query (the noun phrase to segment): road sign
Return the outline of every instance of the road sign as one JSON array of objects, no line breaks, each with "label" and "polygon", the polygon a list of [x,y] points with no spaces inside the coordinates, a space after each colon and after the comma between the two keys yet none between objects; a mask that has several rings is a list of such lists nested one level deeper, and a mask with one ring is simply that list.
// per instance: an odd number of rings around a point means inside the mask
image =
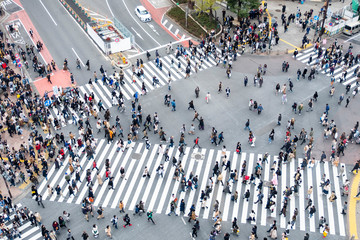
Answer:
[{"label": "road sign", "polygon": [[316,21],[320,18],[316,15],[314,17],[315,22]]},{"label": "road sign", "polygon": [[117,38],[116,37],[115,42],[119,42],[119,38]]},{"label": "road sign", "polygon": [[17,52],[15,55],[16,58],[19,58],[19,54]]},{"label": "road sign", "polygon": [[329,26],[332,26],[334,24],[331,22],[330,21]]},{"label": "road sign", "polygon": [[18,67],[21,68],[22,66],[21,62],[20,64],[19,62]]},{"label": "road sign", "polygon": [[18,59],[17,57],[16,62],[19,63],[20,61],[19,57]]},{"label": "road sign", "polygon": [[52,102],[50,101],[52,100],[46,100],[44,103],[44,104],[46,107],[50,106]]}]

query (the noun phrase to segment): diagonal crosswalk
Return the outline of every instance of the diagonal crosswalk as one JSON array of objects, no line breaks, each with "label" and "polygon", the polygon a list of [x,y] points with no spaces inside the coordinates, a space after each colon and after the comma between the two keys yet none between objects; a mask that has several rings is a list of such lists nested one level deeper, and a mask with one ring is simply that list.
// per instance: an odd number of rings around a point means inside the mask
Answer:
[{"label": "diagonal crosswalk", "polygon": [[[43,239],[42,232],[41,234],[41,229],[37,226],[31,225],[31,222],[28,220],[21,220],[21,224],[17,229],[19,232],[21,237],[20,239],[18,235],[14,238],[10,238],[17,240],[21,239],[28,240],[36,240]],[[11,211],[9,216],[10,220],[8,221],[4,221],[4,226],[3,224],[2,229],[8,229],[10,233],[11,232],[12,232],[14,226],[13,225],[12,220],[14,220],[14,217],[17,213],[15,211]],[[5,233],[1,231],[1,239],[10,239],[8,238],[7,238]],[[21,203],[17,203],[19,204],[16,204],[16,209],[18,210],[22,208],[23,207]],[[22,219],[20,213],[18,213],[19,218]],[[0,214],[3,215],[3,214],[4,213]]]},{"label": "diagonal crosswalk", "polygon": [[[326,76],[330,77],[334,76],[336,81],[340,83],[340,78],[344,78],[343,74],[345,70],[347,71],[347,75],[345,80],[341,82],[345,86],[349,84],[351,85],[351,88],[358,87],[359,89],[359,85],[356,84],[357,77],[354,73],[354,71],[359,65],[360,67],[360,63],[354,64],[352,67],[345,69],[345,67],[343,63],[341,64],[336,64],[335,69],[333,74],[331,76],[329,68],[325,70],[325,67],[319,70],[319,73],[326,74]],[[308,66],[315,66],[323,60],[324,56],[324,54],[322,54],[318,59],[318,54],[315,48],[310,48],[306,50],[305,50],[297,55],[296,60],[300,61]],[[323,47],[322,49],[324,53],[326,49]]]},{"label": "diagonal crosswalk", "polygon": [[[214,201],[219,201],[219,207],[223,221],[231,221],[235,217],[243,224],[248,223],[264,226],[269,223],[269,218],[276,219],[281,228],[286,228],[295,210],[299,212],[294,228],[303,231],[316,232],[320,216],[324,216],[328,221],[330,228],[330,234],[345,236],[345,218],[341,213],[345,199],[341,198],[341,187],[347,178],[345,171],[343,176],[338,177],[338,169],[327,162],[323,165],[317,161],[313,167],[300,170],[302,176],[298,194],[292,194],[288,205],[286,217],[279,215],[283,202],[283,193],[286,188],[294,185],[294,177],[303,160],[302,158],[295,159],[289,163],[279,165],[282,173],[278,178],[276,202],[275,210],[271,212],[265,208],[269,192],[269,182],[273,179],[274,173],[271,168],[278,160],[278,156],[270,156],[261,164],[262,170],[261,177],[253,183],[244,184],[240,176],[238,181],[230,181],[230,171],[220,167],[223,177],[224,187],[221,183],[215,184],[217,178],[213,178],[214,182],[212,189],[206,202],[206,208],[201,208],[202,204],[200,200],[201,190],[205,190],[209,177],[213,176],[213,167],[217,161],[221,167],[222,160],[222,150],[185,147],[185,156],[179,157],[180,151],[176,148],[170,148],[168,153],[171,161],[164,162],[165,157],[158,151],[160,144],[154,144],[150,149],[146,149],[144,143],[140,142],[126,150],[117,152],[115,143],[107,144],[107,140],[101,139],[97,145],[95,156],[99,170],[91,172],[93,186],[92,187],[95,196],[94,207],[100,207],[117,208],[120,201],[124,203],[126,210],[133,211],[138,202],[143,201],[146,209],[151,210],[158,214],[166,214],[170,212],[171,195],[174,194],[179,200],[184,199],[186,204],[186,213],[192,204],[196,205],[195,214],[201,218],[206,219],[214,218]],[[55,201],[79,204],[87,197],[89,188],[85,179],[86,169],[91,169],[92,161],[88,161],[85,155],[80,155],[81,181],[77,183],[78,190],[74,196],[69,197],[66,181],[64,179],[65,174],[68,170],[68,156],[64,162],[64,166],[58,170],[50,169],[48,179],[42,182],[38,190],[45,200]],[[245,174],[249,176],[255,172],[255,167],[264,155],[255,153],[240,153],[227,151],[226,155],[231,163],[231,170],[236,169],[239,174],[243,164],[246,162],[246,169]],[[193,190],[187,189],[181,193],[181,182],[174,179],[175,168],[172,162],[173,157],[181,161],[185,179],[189,178],[190,174],[198,176],[198,188]],[[324,173],[331,183],[329,192],[335,191],[338,199],[331,204],[327,196],[323,195],[320,183]],[[308,210],[304,211],[307,204],[307,191],[312,185],[314,189],[310,197],[317,210],[313,217],[309,218]],[[112,173],[114,190],[110,190],[108,186],[108,180],[105,180],[105,159],[110,159],[110,168]],[[55,188],[58,184],[63,190],[63,195],[59,197],[56,193],[48,197],[46,188],[48,184]],[[256,203],[258,192],[257,187],[261,178],[263,182],[262,193],[264,194],[263,203]],[[252,210],[256,214],[255,221],[248,222],[247,218]],[[164,168],[164,174],[162,178],[156,170],[161,163]],[[98,172],[105,182],[100,186],[95,176]],[[249,201],[243,200],[243,195],[249,189],[251,193]],[[229,181],[232,194],[222,192]],[[149,169],[150,178],[142,176],[145,166]],[[235,203],[230,196],[237,191],[238,199]],[[125,177],[121,177],[119,171],[122,166],[125,170]],[[179,207],[175,213],[180,214]]]}]

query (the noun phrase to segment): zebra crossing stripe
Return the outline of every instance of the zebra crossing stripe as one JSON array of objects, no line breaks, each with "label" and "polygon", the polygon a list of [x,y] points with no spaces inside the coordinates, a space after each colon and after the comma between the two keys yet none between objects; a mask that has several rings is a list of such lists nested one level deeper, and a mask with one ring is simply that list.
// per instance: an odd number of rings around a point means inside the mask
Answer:
[{"label": "zebra crossing stripe", "polygon": [[[96,99],[95,99],[97,103],[101,100],[100,99],[104,101],[102,101],[104,104],[106,109],[112,107],[112,105],[107,98],[101,98],[97,96],[102,96],[100,95],[96,95],[98,94],[94,92],[96,91],[93,91],[94,95]],[[98,85],[99,84],[93,84],[94,87],[99,94],[101,93],[101,91]],[[90,87],[87,85],[85,85],[89,91],[90,91]]]},{"label": "zebra crossing stripe", "polygon": [[[156,68],[157,72],[157,76],[159,76],[159,75],[162,77],[158,77],[158,78],[162,85],[165,85],[167,81],[166,78],[167,80],[167,78],[159,68],[157,68],[153,62],[149,61],[148,64],[150,66],[145,65],[146,68],[152,72],[152,70],[150,70],[151,68],[155,70]],[[156,75],[155,73],[154,75]]]},{"label": "zebra crossing stripe", "polygon": [[[130,163],[129,167],[127,169],[125,176],[125,180],[123,180],[117,193],[115,197],[115,199],[112,205],[111,204],[111,208],[115,208],[117,204],[118,203],[119,203],[121,195],[124,191],[124,189],[126,185],[130,179],[131,176],[134,176],[131,174],[134,166],[136,162],[133,158],[131,158],[132,160]],[[142,150],[143,143],[139,143],[138,147],[136,149],[135,153],[140,153],[141,148]],[[126,203],[124,199],[123,201],[124,205],[124,207]],[[140,164],[139,165],[140,167]]]},{"label": "zebra crossing stripe", "polygon": [[[258,214],[257,215],[258,211],[258,207],[260,204],[260,202],[256,204],[255,203],[255,199],[256,199],[254,194],[252,204],[252,212],[253,210],[256,216],[256,218],[257,218]],[[255,194],[255,191],[257,196],[258,193],[259,195],[259,191],[256,191],[256,187],[257,183],[258,184],[257,182],[261,182],[260,181],[257,177],[255,182],[256,184],[253,186],[253,190],[250,192],[253,192]],[[258,158],[257,158],[259,161],[262,157],[262,155],[260,154],[258,154]],[[256,223],[258,219],[257,219],[254,220],[256,221],[252,221],[251,224],[256,224]],[[256,159],[255,160],[256,162]]]},{"label": "zebra crossing stripe", "polygon": [[[249,202],[244,200],[242,211],[241,219],[241,223],[246,223],[246,219],[248,214],[248,208]],[[249,161],[247,163],[248,168],[247,171],[246,175],[251,176],[253,169],[254,159],[254,155],[255,154],[251,153],[249,155]],[[250,187],[252,183],[249,182],[246,186],[244,190],[244,194],[247,190],[250,190]]]},{"label": "zebra crossing stripe", "polygon": [[[111,147],[113,148],[107,158],[109,159],[111,166],[110,168],[111,174],[110,176],[113,176],[113,172],[114,173],[118,163],[113,161],[113,157],[116,151],[116,145]],[[99,192],[97,195],[97,198],[95,199],[94,206],[98,206],[102,198],[107,187],[108,187],[107,184],[106,185],[104,180],[103,183]],[[106,171],[106,166],[104,165],[105,166],[101,169],[100,174],[100,175],[102,179]],[[99,183],[97,180],[94,187],[95,189],[98,187]],[[105,181],[109,182],[109,179]]]},{"label": "zebra crossing stripe", "polygon": [[[113,184],[114,188],[115,188],[118,181],[120,177],[120,173],[116,173],[117,166],[121,161],[120,160],[123,154],[123,151],[118,151],[117,154],[116,159],[115,157],[114,162],[117,165],[113,164],[111,168],[112,175],[114,172],[115,177],[113,181]],[[107,192],[106,197],[103,202],[102,207],[107,207],[107,205],[114,191],[108,191],[108,194]],[[128,160],[126,159],[124,159],[122,164]],[[119,168],[117,171],[120,171],[121,166],[119,166]],[[117,148],[116,144],[114,147],[115,148]]]},{"label": "zebra crossing stripe", "polygon": [[[170,212],[170,204],[172,200],[170,196],[171,196],[171,193],[175,193],[175,197],[178,193],[179,189],[180,181],[176,181],[172,190],[169,194],[168,192],[166,186],[170,186],[170,180],[166,185],[163,193],[164,199],[163,196],[160,200],[160,203],[158,207],[157,208],[157,213],[161,213],[162,209],[166,199],[169,198],[168,204],[164,206],[166,207],[166,209],[165,214],[169,212]],[[189,167],[187,167],[187,163],[189,158],[190,152],[190,147],[187,147],[185,152],[185,156],[183,156],[182,161],[184,171],[186,170],[184,169],[189,169]],[[185,190],[186,192],[186,188],[185,186]],[[192,162],[194,161],[189,161]],[[189,163],[188,165],[190,165]],[[166,192],[165,190],[166,188]],[[166,194],[167,192],[168,194]]]},{"label": "zebra crossing stripe", "polygon": [[[58,201],[61,202],[64,200],[64,196],[66,196],[68,191],[68,188],[65,188],[63,192],[63,194]],[[80,163],[81,168],[84,164],[86,159],[87,159],[86,154],[84,154],[84,155],[80,162]],[[70,195],[67,201],[67,203],[71,203],[74,197],[73,194],[71,197]],[[76,186],[78,187],[82,185],[81,184],[80,182],[76,182]],[[74,173],[71,177],[71,180],[76,178],[75,174]],[[75,189],[74,190],[75,195],[77,193]]]},{"label": "zebra crossing stripe", "polygon": [[[277,199],[279,196],[280,200],[281,203],[281,194],[282,193],[278,194],[277,195],[273,200],[275,204],[275,206],[276,206],[277,206],[277,202],[280,202]],[[277,214],[276,210],[278,209],[275,207],[275,208],[273,212],[271,213],[271,217],[274,218],[276,218]],[[278,156],[273,156],[273,162],[274,166],[276,161],[277,164],[278,160]],[[273,175],[271,180],[271,182],[274,177],[276,177],[277,179],[276,172],[275,174],[276,169],[274,169],[272,175]],[[279,188],[278,183],[275,187],[278,192],[279,192]],[[280,203],[278,207],[281,208]]]},{"label": "zebra crossing stripe", "polygon": [[[282,164],[281,171],[282,172],[281,177],[281,192],[278,192],[278,194],[280,194],[281,199],[283,199],[283,194],[286,189],[287,173],[287,166],[286,164]],[[282,214],[280,217],[280,227],[282,228],[286,228],[286,217]],[[283,200],[280,201],[279,204],[283,203]],[[279,205],[280,209],[281,208],[283,207]],[[289,205],[289,202],[288,203]]]},{"label": "zebra crossing stripe", "polygon": [[[153,183],[155,179],[155,177],[149,179],[147,186],[143,195],[142,196],[142,200],[146,205],[150,192],[153,187]],[[168,156],[169,154],[169,161],[165,162],[163,166],[164,166],[164,172],[166,173],[168,168],[170,164],[172,154],[174,150],[174,148],[170,148],[169,151]],[[160,186],[160,184],[157,184],[153,193],[154,193],[155,198],[156,200],[157,194],[159,192]],[[160,163],[163,156],[159,154],[159,155],[155,164],[155,166],[158,166]],[[156,172],[156,168],[153,168],[153,170],[151,174],[153,176],[155,176]],[[158,178],[158,181],[162,180],[164,178]],[[155,149],[158,147],[156,146],[154,147],[156,147]],[[155,193],[156,190],[156,195]],[[157,187],[158,185],[159,187]],[[166,177],[166,174],[165,175]]]},{"label": "zebra crossing stripe", "polygon": [[265,198],[269,196],[269,188],[264,186],[268,180],[269,181],[270,181],[269,176],[271,160],[271,156],[270,155],[267,157],[267,161],[265,162],[264,171],[263,190],[264,198],[262,206],[261,220],[261,224],[262,226],[266,226],[267,211],[266,207]]},{"label": "zebra crossing stripe", "polygon": [[[133,187],[137,184],[137,188],[136,188],[130,204],[129,205],[129,211],[133,210],[136,204],[138,198],[142,189],[145,184],[145,180],[147,180],[147,177],[141,177],[140,182],[136,183],[136,180],[137,176],[141,175],[140,170],[142,170],[138,167],[137,166],[136,172],[133,174],[134,176],[130,184],[128,189],[132,190]],[[145,164],[147,167],[150,174],[151,169],[156,169],[157,165],[152,167],[152,163],[157,150],[157,146],[153,148],[149,158],[148,157],[149,161]],[[140,161],[139,166],[142,166],[145,159],[149,151],[150,150],[145,150]],[[128,190],[127,193],[127,194],[124,198],[124,206],[126,206],[126,202],[127,204],[131,192]],[[156,177],[156,173],[151,175],[150,179]]]},{"label": "zebra crossing stripe", "polygon": [[[202,167],[204,160],[200,160],[198,161],[197,162],[197,166],[196,170],[195,175],[199,177],[202,169]],[[195,188],[193,192],[192,190],[187,201],[188,202],[194,203],[193,202],[196,192],[196,190]],[[207,149],[202,149],[201,154],[205,156],[206,150]],[[177,214],[179,214],[180,209],[178,208]],[[198,177],[198,181],[200,180]],[[206,178],[205,181],[206,183]],[[209,163],[208,165],[210,165]]]},{"label": "zebra crossing stripe", "polygon": [[[329,187],[330,185],[329,191],[329,195],[327,196],[325,201],[327,202],[327,209],[329,216],[334,216],[333,211],[333,203],[330,202],[328,196],[330,196],[333,189],[332,188],[330,183]],[[335,234],[335,225],[334,218],[332,217],[327,218],[329,219],[330,234]],[[329,169],[329,164],[327,160],[324,164],[324,173],[326,174],[326,178],[330,178]],[[320,165],[319,163],[318,165]]]},{"label": "zebra crossing stripe", "polygon": [[124,78],[126,79],[128,83],[126,83],[122,86],[126,88],[130,95],[129,95],[131,100],[131,98],[132,98],[135,92],[131,87],[134,87],[132,86],[136,83],[133,83],[132,77],[132,73],[128,75],[130,75],[129,77],[126,73],[125,71]]},{"label": "zebra crossing stripe", "polygon": [[[294,173],[296,172],[294,168],[295,167],[295,163],[290,158],[289,180],[290,178],[290,187],[295,185]],[[294,193],[290,201],[290,209],[289,218],[291,222],[292,218],[292,217],[294,213],[295,207],[295,203],[296,197]],[[292,229],[296,229],[296,225],[295,223]]]},{"label": "zebra crossing stripe", "polygon": [[[304,176],[303,170],[300,170],[301,175],[302,177],[302,181],[300,182],[299,191],[299,198],[297,199],[301,200],[299,202],[299,215],[300,229],[301,231],[305,231],[306,230],[305,225],[305,216],[306,214],[304,205],[304,201],[302,200],[305,200],[304,195],[304,191],[306,191],[306,190],[304,186],[304,181],[303,181],[305,177]],[[301,161],[299,161],[298,166],[299,167],[301,167]],[[315,232],[315,231],[316,230],[312,231]]]},{"label": "zebra crossing stripe", "polygon": [[[159,178],[161,179],[158,179],[157,183],[153,192],[154,198],[153,196],[147,208],[153,211],[154,211],[154,207],[157,200],[158,196],[160,192],[160,189],[164,180],[164,178]],[[164,166],[164,169],[168,169],[169,167],[171,168],[167,171],[168,173],[167,181],[172,181],[171,178],[172,178],[174,173],[175,167],[169,166],[170,164],[170,162],[166,162]],[[174,156],[177,160],[178,158],[179,152],[178,150],[174,153]],[[175,148],[171,148],[169,152],[173,153],[175,150]],[[145,204],[147,202],[144,200]],[[169,156],[171,156],[170,154]],[[145,199],[147,198],[143,198]]]},{"label": "zebra crossing stripe", "polygon": [[[206,185],[208,181],[210,173],[210,165],[212,164],[209,164],[211,162],[214,155],[214,149],[210,149],[206,162],[207,164],[205,164],[205,168],[203,176],[201,183],[200,191],[206,189]],[[195,212],[196,216],[199,216],[200,214],[201,206],[201,202],[200,196],[201,198],[201,193],[199,193],[198,196],[198,198],[196,202]],[[200,178],[199,179],[200,181]],[[210,203],[211,205],[211,202]],[[206,210],[206,207],[205,208]]]},{"label": "zebra crossing stripe", "polygon": [[[336,207],[338,207],[334,210],[337,211],[337,216],[339,220],[338,224],[339,228],[339,231],[341,236],[345,236],[345,231],[344,218],[342,213],[341,215],[342,210],[341,203],[341,194],[340,190],[339,181],[336,181],[335,179],[334,184],[335,192],[336,196],[338,196],[336,200]],[[333,171],[333,178],[337,177],[338,175],[337,167],[333,165],[332,167]]]},{"label": "zebra crossing stripe", "polygon": [[[132,192],[136,182],[137,178],[142,170],[144,169],[143,165],[146,157],[149,152],[149,150],[145,148],[143,152],[139,162],[137,164],[137,168],[136,166],[135,171],[132,175],[131,181],[129,177],[129,181],[128,186],[125,196],[123,198],[124,203],[124,207],[128,206],[130,204],[129,201],[130,195]],[[141,191],[141,189],[142,185],[140,183],[138,187],[135,191],[135,195]],[[144,177],[141,177],[140,182],[144,180]],[[150,164],[148,168],[149,170],[150,166]],[[146,175],[145,178],[147,177]]]},{"label": "zebra crossing stripe", "polygon": [[[86,171],[83,171],[80,177],[81,182],[83,182],[80,184],[84,186],[84,187],[80,194],[79,193],[78,198],[76,202],[74,203],[79,204],[80,204],[83,199],[87,189],[85,186],[86,182],[85,180],[86,176]],[[105,139],[101,139],[98,144],[96,148],[96,150],[94,155],[94,159],[96,159],[100,150],[105,142]],[[85,169],[90,169],[92,165],[92,162],[90,161],[88,161],[88,163]],[[100,166],[101,162],[101,159],[98,163],[97,161],[97,165]],[[92,173],[91,178],[93,182],[93,179],[94,175]],[[80,191],[80,188],[79,189]]]},{"label": "zebra crossing stripe", "polygon": [[[215,178],[214,182],[215,182],[212,187],[212,191],[210,192],[209,197],[206,202],[209,206],[209,207],[204,209],[203,218],[204,219],[208,219],[211,206],[212,201],[212,197],[214,193],[215,189],[215,184],[217,180],[215,174]],[[219,162],[217,163],[222,164],[220,163],[221,157],[221,150],[219,150],[217,151],[216,162]]]},{"label": "zebra crossing stripe", "polygon": [[[190,159],[189,167],[187,168],[186,173],[187,173],[185,177],[186,180],[189,179],[190,174],[193,170],[194,165],[195,163],[195,159]],[[178,198],[179,202],[180,201],[186,197],[188,190],[189,189],[185,188],[185,192],[181,192]],[[196,148],[193,152],[193,153],[197,153],[198,152],[198,148]],[[190,189],[190,192],[194,192],[193,188],[191,191]],[[168,209],[170,213],[170,205],[168,208]],[[166,211],[165,213],[167,213]]]},{"label": "zebra crossing stripe", "polygon": [[[57,185],[55,185],[60,176],[62,176],[62,171],[58,170],[57,175],[56,173],[55,177],[50,184],[51,187],[55,187]],[[65,169],[68,163],[68,161],[70,157],[69,154],[65,159],[64,163],[63,161],[63,166],[60,166],[60,169]],[[46,199],[48,196],[48,191],[44,191],[46,192],[43,195],[43,200],[47,200]],[[49,196],[50,198],[53,196]],[[54,193],[53,195],[55,195]]]},{"label": "zebra crossing stripe", "polygon": [[162,59],[166,60],[163,62],[166,62],[166,66],[167,65],[169,70],[170,70],[173,76],[174,74],[176,78],[174,79],[180,79],[183,77],[179,75],[175,70],[175,61],[173,65],[171,65],[171,59],[168,57],[170,56],[166,56]]},{"label": "zebra crossing stripe", "polygon": [[[319,215],[319,219],[322,216],[324,216],[324,212],[323,207],[319,207],[321,206],[325,206],[323,202],[323,195],[322,190],[319,184],[317,184],[317,185],[313,187],[315,191],[315,187],[317,190],[317,195],[319,210],[318,208]],[[315,175],[318,183],[321,183],[321,174],[319,166],[318,168],[315,168]],[[313,201],[313,205],[315,203],[315,199],[313,198],[312,197]],[[315,218],[316,214],[314,214],[312,218]],[[308,168],[308,173],[310,169],[311,171],[311,168]],[[312,176],[312,171],[311,174]]]},{"label": "zebra crossing stripe", "polygon": [[[233,219],[238,216],[239,210],[240,200],[242,196],[241,195],[242,181],[240,174],[240,172],[238,172],[238,182],[236,191],[238,192],[238,199],[236,203],[234,200],[233,212],[232,219]],[[241,169],[241,167],[246,158],[246,153],[241,153],[241,159],[240,164],[238,169]]]},{"label": "zebra crossing stripe", "polygon": [[[223,209],[223,205],[224,201],[222,201],[222,196],[223,198],[224,192],[223,194],[224,187],[226,184],[227,175],[227,171],[223,169],[223,165],[222,167],[220,162],[220,168],[222,173],[224,185],[222,185],[218,184],[217,195],[216,200],[220,201],[219,202],[219,209]],[[230,152],[228,151],[226,151],[226,155],[224,156],[229,156],[230,154]],[[223,161],[226,165],[226,159],[224,158],[220,160]]]},{"label": "zebra crossing stripe", "polygon": [[[311,198],[313,201],[313,206],[315,203],[315,201],[314,196],[316,191],[318,195],[318,203],[320,204],[320,200],[319,200],[321,197],[318,187],[313,185],[313,181],[312,176],[313,178],[313,173],[312,168],[308,168],[307,171],[308,181],[308,186],[305,190],[307,194],[307,189],[309,189],[311,185],[313,187],[313,191],[310,196],[310,200]],[[310,219],[310,230],[311,232],[315,232],[315,213]],[[318,176],[321,177],[320,175],[320,171],[318,174],[316,171],[316,175],[319,174]],[[303,160],[302,158],[300,162],[300,165]],[[311,205],[308,209],[310,210]],[[319,215],[320,213],[320,208],[319,210]],[[319,206],[323,206],[324,205],[319,205]],[[303,170],[302,174],[304,172]],[[321,202],[322,204],[322,199]],[[322,216],[321,214],[320,216]]]},{"label": "zebra crossing stripe", "polygon": [[[133,150],[133,148],[128,148],[124,158],[122,161],[120,168],[122,167],[126,168],[125,167],[128,161],[129,160]],[[110,200],[112,196],[115,191],[111,191],[110,193],[109,191],[104,201],[102,206],[105,207],[107,207]],[[117,191],[117,193],[113,202],[111,206],[111,208],[116,208],[117,204],[119,203],[120,195],[121,194],[120,191]],[[116,176],[114,180],[114,188],[116,188],[121,176],[120,174],[116,174]],[[126,182],[127,178],[126,177],[128,174],[126,170],[124,178],[121,180],[124,182]],[[120,161],[120,157],[121,157],[120,155],[117,160],[118,161]],[[121,152],[122,155],[124,154],[121,150],[122,154]],[[119,170],[120,172],[120,169]]]},{"label": "zebra crossing stripe", "polygon": [[[224,206],[224,210],[228,209],[230,208],[231,200],[231,195],[235,193],[235,189],[233,186],[232,191],[232,193],[230,194],[226,194]],[[234,154],[231,163],[231,168],[230,170],[236,169],[237,160],[238,156],[237,154]],[[224,211],[222,216],[222,220],[227,222],[229,211]],[[229,179],[226,179],[225,180],[227,183],[230,178],[230,176],[229,175]],[[230,180],[229,182],[229,184],[232,184],[234,183],[230,183]]]}]

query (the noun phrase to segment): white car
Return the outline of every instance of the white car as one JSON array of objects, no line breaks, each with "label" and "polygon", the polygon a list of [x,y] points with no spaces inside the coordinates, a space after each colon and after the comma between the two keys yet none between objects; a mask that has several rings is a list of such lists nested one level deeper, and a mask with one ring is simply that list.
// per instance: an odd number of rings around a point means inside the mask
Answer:
[{"label": "white car", "polygon": [[150,22],[151,20],[151,16],[149,12],[142,6],[137,6],[135,10],[136,15],[139,17],[142,22]]}]

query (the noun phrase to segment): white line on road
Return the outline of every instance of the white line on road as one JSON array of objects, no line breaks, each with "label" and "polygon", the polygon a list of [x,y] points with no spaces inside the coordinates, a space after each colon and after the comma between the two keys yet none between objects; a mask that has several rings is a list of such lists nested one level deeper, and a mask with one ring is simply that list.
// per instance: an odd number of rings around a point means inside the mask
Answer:
[{"label": "white line on road", "polygon": [[133,19],[146,34],[156,43],[160,46],[161,44],[154,39],[140,24],[134,17],[132,13],[130,11],[124,0],[122,0],[123,3],[129,14]]},{"label": "white line on road", "polygon": [[[35,47],[36,45],[33,39],[30,35],[26,28],[25,29],[25,25],[22,23],[21,19],[18,19],[19,21],[22,25],[25,30],[25,31],[27,34],[30,40],[33,42],[33,43]],[[46,66],[47,64],[47,63],[45,59],[41,53],[40,51],[39,54],[42,58],[45,64]]]},{"label": "white line on road", "polygon": [[76,56],[79,60],[83,67],[85,67],[84,63],[83,62],[74,49],[73,47],[72,50]]},{"label": "white line on road", "polygon": [[108,2],[108,0],[106,0],[107,5],[109,9],[112,16],[114,17],[114,15],[112,11]]},{"label": "white line on road", "polygon": [[183,220],[184,225],[186,225],[186,223],[183,217],[181,217],[182,222]]},{"label": "white line on road", "polygon": [[137,32],[135,30],[132,26],[131,28],[135,33],[135,34],[143,40],[144,40],[141,35]]},{"label": "white line on road", "polygon": [[41,0],[38,1],[42,4],[42,5],[49,16],[52,20],[54,23],[56,27],[57,25],[57,24],[54,19],[49,12]]},{"label": "white line on road", "polygon": [[95,43],[89,36],[85,31],[77,22],[71,15],[67,9],[65,7],[59,0],[58,2],[64,9],[70,17],[75,23],[83,32],[94,46],[104,58],[104,59],[108,61],[109,60],[99,48]]},{"label": "white line on road", "polygon": [[[188,38],[186,38],[178,41],[172,42],[171,43],[172,45],[183,42],[193,39],[190,37]],[[147,50],[149,52],[154,51],[158,49],[164,48],[164,47],[168,46],[168,44],[164,44],[164,45]],[[133,55],[127,57],[129,58],[133,58],[141,55],[147,53],[144,51],[140,53]]]},{"label": "white line on road", "polygon": [[350,38],[343,42],[347,42],[353,39],[358,37],[359,35],[360,37],[360,34],[358,34]]}]

